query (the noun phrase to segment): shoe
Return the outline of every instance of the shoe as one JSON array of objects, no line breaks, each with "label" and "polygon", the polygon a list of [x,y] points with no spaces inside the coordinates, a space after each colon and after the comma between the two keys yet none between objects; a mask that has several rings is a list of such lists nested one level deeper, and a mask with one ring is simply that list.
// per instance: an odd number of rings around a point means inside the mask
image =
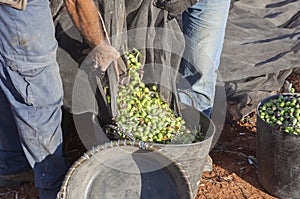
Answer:
[{"label": "shoe", "polygon": [[0,175],[0,186],[4,187],[11,186],[15,186],[19,185],[24,182],[33,182],[34,180],[34,175],[32,170],[31,169],[20,173],[7,175]]},{"label": "shoe", "polygon": [[213,161],[211,157],[208,155],[207,156],[204,164],[203,171],[206,172],[212,171],[212,165]]}]

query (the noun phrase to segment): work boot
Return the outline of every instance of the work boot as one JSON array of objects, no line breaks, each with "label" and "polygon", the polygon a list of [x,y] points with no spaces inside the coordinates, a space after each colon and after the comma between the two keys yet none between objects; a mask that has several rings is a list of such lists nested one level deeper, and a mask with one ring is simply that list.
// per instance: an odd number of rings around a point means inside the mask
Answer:
[{"label": "work boot", "polygon": [[31,170],[26,170],[26,171],[15,174],[5,175],[0,175],[0,186],[4,187],[11,186],[15,186],[19,185],[24,182],[33,182],[34,180],[34,175],[32,170],[30,169]]},{"label": "work boot", "polygon": [[212,165],[213,161],[211,157],[208,155],[207,156],[204,164],[203,171],[206,172],[212,171]]}]

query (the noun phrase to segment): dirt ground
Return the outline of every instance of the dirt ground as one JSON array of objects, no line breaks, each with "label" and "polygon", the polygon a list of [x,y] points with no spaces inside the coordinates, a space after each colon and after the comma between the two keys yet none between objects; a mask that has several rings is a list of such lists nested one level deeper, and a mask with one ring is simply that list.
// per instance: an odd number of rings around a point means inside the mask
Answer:
[{"label": "dirt ground", "polygon": [[256,153],[255,144],[255,135],[256,131],[255,122],[255,112],[245,119],[247,121],[235,121],[231,124],[225,124],[224,129],[216,146],[211,152],[210,154],[214,162],[212,172],[204,172],[203,175],[198,194],[198,199],[215,198],[269,198],[267,199],[275,198],[268,194],[259,183],[257,177],[257,172],[254,158]]},{"label": "dirt ground", "polygon": [[[257,177],[257,171],[255,163],[256,150],[255,146],[256,126],[256,114],[255,111],[241,121],[235,121],[227,122],[225,125],[220,138],[216,146],[210,153],[213,160],[213,171],[209,172],[204,172],[199,188],[197,199],[205,199],[209,198],[224,199],[242,198],[257,199],[257,198],[272,199],[277,198],[268,194],[259,183]],[[38,192],[34,187],[33,183],[24,183],[19,186],[9,187],[0,187],[0,198],[17,199],[37,199],[39,196]],[[66,158],[71,162],[75,161],[85,150],[81,144],[76,134],[75,128],[68,129],[73,134],[66,141],[64,144],[64,150]],[[300,75],[296,74],[292,74],[288,79],[293,85],[297,92],[300,92]]]}]

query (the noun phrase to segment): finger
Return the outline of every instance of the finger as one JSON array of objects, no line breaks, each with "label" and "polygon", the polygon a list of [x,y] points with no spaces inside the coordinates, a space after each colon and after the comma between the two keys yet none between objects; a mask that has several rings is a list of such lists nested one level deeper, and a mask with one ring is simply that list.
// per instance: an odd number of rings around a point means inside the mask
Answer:
[{"label": "finger", "polygon": [[89,48],[88,49],[84,49],[80,52],[84,55],[88,55],[91,51]]},{"label": "finger", "polygon": [[93,69],[95,69],[99,68],[99,65],[96,63],[95,62],[92,66]]}]

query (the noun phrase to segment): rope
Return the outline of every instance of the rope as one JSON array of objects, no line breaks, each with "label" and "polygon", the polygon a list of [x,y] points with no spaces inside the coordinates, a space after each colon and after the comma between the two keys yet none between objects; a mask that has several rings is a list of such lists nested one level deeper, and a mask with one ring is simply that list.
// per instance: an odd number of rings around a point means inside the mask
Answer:
[{"label": "rope", "polygon": [[[98,11],[98,15],[100,19],[101,24],[99,25],[101,25],[104,32],[104,35],[109,45],[111,45],[108,35],[106,28],[104,24],[104,21],[100,13]],[[119,73],[118,68],[117,61],[115,58],[113,62],[115,71],[116,73],[118,83],[119,81]]]}]

